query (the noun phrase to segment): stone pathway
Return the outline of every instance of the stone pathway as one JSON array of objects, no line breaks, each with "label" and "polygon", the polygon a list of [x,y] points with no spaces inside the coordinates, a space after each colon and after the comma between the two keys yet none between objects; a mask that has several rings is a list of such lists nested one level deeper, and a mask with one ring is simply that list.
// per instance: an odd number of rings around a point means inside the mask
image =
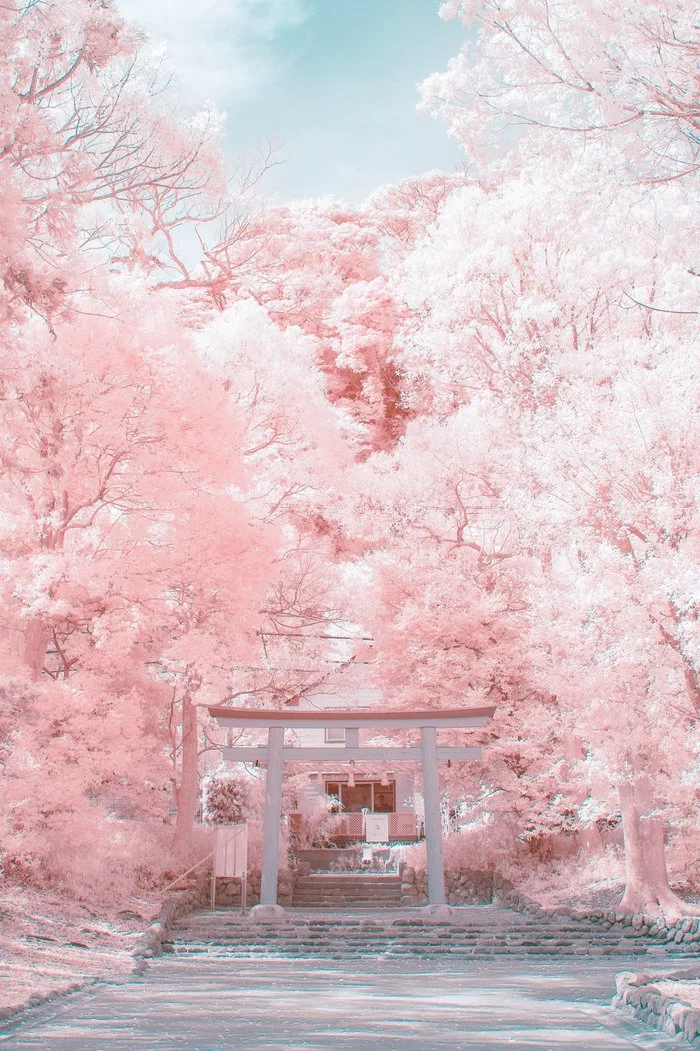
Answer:
[{"label": "stone pathway", "polygon": [[502,1051],[507,1048],[547,1051],[619,1051],[636,1048],[651,1051],[678,1051],[679,1045],[610,1009],[616,970],[639,967],[638,958],[548,960],[514,956],[485,960],[368,958],[333,962],[317,958],[197,959],[171,955],[154,959],[143,976],[118,985],[99,986],[38,1009],[11,1029],[0,1030],[0,1048],[6,1051],[244,1051],[316,1049],[320,1051]]},{"label": "stone pathway", "polygon": [[663,1050],[680,1045],[613,1010],[609,1005],[615,990],[614,975],[623,970],[661,973],[678,964],[678,955],[698,961],[697,946],[661,946],[649,939],[623,938],[589,925],[535,921],[494,905],[458,909],[454,924],[434,924],[418,909],[394,909],[383,912],[292,910],[285,924],[261,924],[230,910],[194,912],[175,924],[166,954],[151,961],[143,975],[118,984],[98,986],[39,1008],[13,1026],[0,1027],[0,1051],[118,1051],[300,1051],[304,1049],[351,1051],[500,1051],[504,1049],[610,1051],[633,1048]]}]

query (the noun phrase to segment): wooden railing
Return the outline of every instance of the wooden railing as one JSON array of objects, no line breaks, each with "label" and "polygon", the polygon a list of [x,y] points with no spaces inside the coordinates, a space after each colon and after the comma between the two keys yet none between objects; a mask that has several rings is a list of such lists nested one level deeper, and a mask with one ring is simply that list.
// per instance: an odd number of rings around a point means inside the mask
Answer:
[{"label": "wooden railing", "polygon": [[364,838],[364,817],[362,813],[348,813],[338,816],[337,824],[334,830],[334,834],[341,837]]},{"label": "wooden railing", "polygon": [[[416,838],[417,826],[415,814],[409,811],[408,813],[395,813],[389,814],[389,835],[390,839]],[[364,839],[364,818],[362,813],[346,813],[338,816],[337,823],[333,834],[338,837]]]},{"label": "wooden railing", "polygon": [[391,838],[403,839],[404,838],[415,838],[417,833],[417,824],[415,814],[411,812],[407,813],[394,813],[389,815],[389,834]]}]

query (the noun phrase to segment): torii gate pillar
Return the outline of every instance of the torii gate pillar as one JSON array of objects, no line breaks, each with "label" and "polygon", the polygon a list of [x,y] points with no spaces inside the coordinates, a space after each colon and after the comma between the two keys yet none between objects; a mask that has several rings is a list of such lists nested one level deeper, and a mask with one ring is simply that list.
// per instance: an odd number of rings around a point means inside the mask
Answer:
[{"label": "torii gate pillar", "polygon": [[441,810],[440,803],[436,728],[432,726],[420,728],[421,738],[422,766],[424,797],[424,823],[426,842],[428,893],[429,905],[445,904],[445,894]]},{"label": "torii gate pillar", "polygon": [[268,733],[267,770],[266,770],[262,860],[262,874],[260,900],[260,905],[276,905],[279,864],[279,845],[281,814],[281,800],[283,765],[283,748],[284,726],[269,726]]}]

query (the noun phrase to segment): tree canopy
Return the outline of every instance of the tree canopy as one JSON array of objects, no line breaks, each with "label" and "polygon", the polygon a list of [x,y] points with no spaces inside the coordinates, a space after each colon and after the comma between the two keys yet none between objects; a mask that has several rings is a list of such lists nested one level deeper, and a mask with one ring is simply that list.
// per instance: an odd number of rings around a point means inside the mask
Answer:
[{"label": "tree canopy", "polygon": [[3,6],[0,171],[2,195],[0,577],[3,612],[0,727],[0,860],[5,877],[50,881],[89,893],[71,858],[89,835],[103,884],[134,888],[191,846],[202,777],[222,741],[204,711],[209,702],[290,704],[331,675],[321,638],[345,626],[349,662],[366,634],[375,638],[377,683],[391,706],[450,707],[487,700],[499,704],[481,767],[449,772],[450,785],[486,820],[508,824],[514,853],[550,835],[623,822],[627,869],[626,908],[680,913],[687,908],[668,885],[665,840],[673,874],[694,858],[699,783],[700,641],[698,630],[698,158],[700,126],[697,25],[683,0],[467,0],[444,3],[440,12],[471,27],[463,52],[421,86],[421,103],[465,148],[463,173],[431,172],[379,190],[359,209],[334,201],[269,204],[263,198],[265,155],[228,181],[218,114],[210,107],[193,117],[182,114],[168,79],[109,1],[46,2]]}]

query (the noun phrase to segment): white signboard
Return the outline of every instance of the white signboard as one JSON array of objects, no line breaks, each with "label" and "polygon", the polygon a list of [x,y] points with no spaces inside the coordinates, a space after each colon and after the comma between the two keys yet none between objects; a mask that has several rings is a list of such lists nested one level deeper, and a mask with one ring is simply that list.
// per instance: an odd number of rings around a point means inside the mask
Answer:
[{"label": "white signboard", "polygon": [[389,814],[367,814],[365,817],[365,840],[368,842],[377,842],[386,843],[389,839]]},{"label": "white signboard", "polygon": [[242,877],[246,875],[247,867],[248,826],[244,823],[236,825],[220,825],[216,827],[216,838],[214,860],[214,877]]}]

